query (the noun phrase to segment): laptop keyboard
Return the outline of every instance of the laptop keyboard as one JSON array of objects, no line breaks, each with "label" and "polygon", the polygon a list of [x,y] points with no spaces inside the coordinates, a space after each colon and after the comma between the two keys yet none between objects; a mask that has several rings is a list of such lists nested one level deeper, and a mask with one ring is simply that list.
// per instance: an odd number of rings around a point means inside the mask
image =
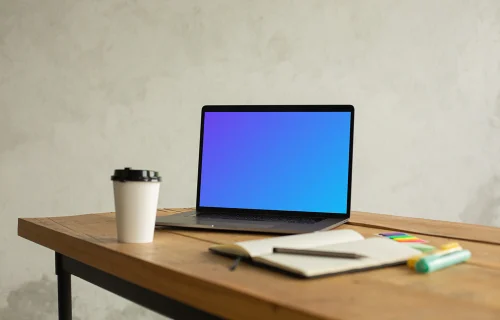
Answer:
[{"label": "laptop keyboard", "polygon": [[324,219],[318,218],[311,218],[289,217],[269,216],[261,215],[263,216],[257,215],[239,214],[235,215],[225,214],[210,213],[210,214],[205,213],[201,215],[206,218],[217,219],[243,220],[250,221],[271,221],[291,223],[308,224],[314,224]]}]

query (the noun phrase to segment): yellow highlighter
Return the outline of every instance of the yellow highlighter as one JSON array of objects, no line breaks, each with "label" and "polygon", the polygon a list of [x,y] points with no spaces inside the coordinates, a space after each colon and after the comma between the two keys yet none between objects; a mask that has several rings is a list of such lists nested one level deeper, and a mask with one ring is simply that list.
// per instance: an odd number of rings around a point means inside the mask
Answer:
[{"label": "yellow highlighter", "polygon": [[415,268],[415,264],[422,258],[429,255],[439,256],[450,253],[456,251],[462,250],[462,248],[458,243],[455,242],[449,243],[443,245],[438,248],[440,249],[430,252],[411,257],[407,262],[407,266],[413,269]]}]

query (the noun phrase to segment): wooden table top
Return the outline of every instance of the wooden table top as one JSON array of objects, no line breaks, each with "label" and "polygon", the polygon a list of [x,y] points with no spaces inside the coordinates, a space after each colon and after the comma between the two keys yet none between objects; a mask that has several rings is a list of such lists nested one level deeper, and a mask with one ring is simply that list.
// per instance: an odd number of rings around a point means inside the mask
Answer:
[{"label": "wooden table top", "polygon": [[[417,274],[403,266],[315,279],[298,279],[276,272],[242,263],[233,273],[228,270],[232,260],[208,252],[208,247],[215,243],[228,243],[265,237],[270,235],[188,230],[156,230],[154,242],[149,244],[122,244],[117,242],[114,213],[91,214],[65,217],[18,219],[18,234],[22,237],[111,274],[199,309],[230,319],[281,319],[285,320],[322,319],[500,319],[500,228],[385,215],[353,212],[350,223],[338,229],[353,229],[366,236],[385,231],[404,231],[420,236],[435,245],[457,240],[467,249],[471,250],[473,256],[469,262],[426,275]],[[164,215],[184,211],[189,209],[160,209],[157,214]]]}]

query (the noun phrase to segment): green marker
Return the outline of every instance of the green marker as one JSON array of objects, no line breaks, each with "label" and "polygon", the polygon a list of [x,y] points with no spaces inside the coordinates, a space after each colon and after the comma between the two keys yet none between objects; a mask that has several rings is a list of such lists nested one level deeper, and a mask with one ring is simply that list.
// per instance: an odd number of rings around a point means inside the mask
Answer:
[{"label": "green marker", "polygon": [[417,261],[415,265],[415,270],[420,273],[430,273],[447,267],[467,261],[471,256],[471,252],[468,250],[461,250],[442,255],[432,255],[424,257]]}]

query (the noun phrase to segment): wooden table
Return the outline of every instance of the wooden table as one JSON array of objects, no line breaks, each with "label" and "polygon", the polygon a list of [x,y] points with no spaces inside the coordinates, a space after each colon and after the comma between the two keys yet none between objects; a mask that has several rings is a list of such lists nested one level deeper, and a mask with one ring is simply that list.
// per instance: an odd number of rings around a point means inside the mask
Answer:
[{"label": "wooden table", "polygon": [[[367,236],[384,231],[400,230],[415,234],[437,245],[456,240],[472,252],[472,259],[467,263],[426,275],[416,274],[403,266],[309,280],[298,279],[243,263],[233,273],[228,270],[232,260],[208,252],[209,246],[215,243],[226,243],[261,238],[267,235],[218,232],[175,230],[157,230],[152,244],[121,244],[116,241],[115,220],[113,213],[94,214],[64,217],[19,219],[17,232],[20,236],[56,251],[56,271],[58,275],[60,319],[71,319],[71,274],[79,277],[151,309],[175,319],[281,319],[285,320],[324,319],[500,319],[500,228],[366,213],[353,212],[350,224],[339,227],[354,229]],[[160,209],[158,215],[164,215],[189,209]]]}]

